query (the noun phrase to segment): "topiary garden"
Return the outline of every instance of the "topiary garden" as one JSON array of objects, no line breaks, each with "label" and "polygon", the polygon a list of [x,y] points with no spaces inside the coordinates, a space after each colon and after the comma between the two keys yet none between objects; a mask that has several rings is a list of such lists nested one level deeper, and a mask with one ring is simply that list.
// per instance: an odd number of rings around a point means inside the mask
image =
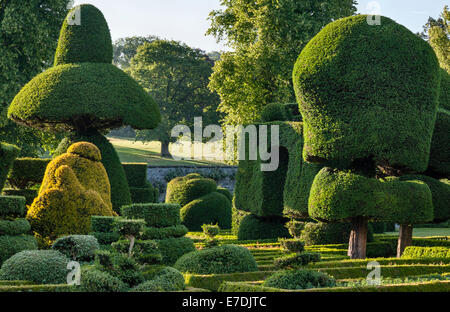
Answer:
[{"label": "topiary garden", "polygon": [[[127,125],[139,130],[156,128],[162,119],[158,105],[144,88],[112,63],[113,49],[108,25],[102,13],[92,5],[86,4],[74,8],[63,22],[53,65],[26,84],[9,105],[8,117],[19,124],[51,132],[65,131],[65,137],[51,159],[17,158],[21,149],[11,144],[0,143],[0,255],[0,291],[93,292],[180,292],[184,291],[243,292],[450,291],[450,245],[448,235],[425,237],[413,235],[414,225],[447,224],[450,218],[449,145],[449,73],[440,66],[435,52],[423,39],[387,17],[381,17],[381,26],[370,26],[364,14],[337,19],[320,30],[302,50],[293,69],[293,85],[297,103],[272,103],[264,106],[257,121],[249,126],[267,127],[270,146],[274,129],[278,129],[278,168],[273,171],[260,170],[267,161],[258,153],[253,158],[248,139],[238,164],[234,193],[197,173],[173,178],[167,185],[165,202],[159,202],[159,191],[148,182],[148,163],[123,163],[105,135],[109,130]],[[370,285],[367,268],[375,261],[381,266],[383,278],[377,286]],[[69,21],[73,13],[81,13],[82,25],[75,25]]]}]

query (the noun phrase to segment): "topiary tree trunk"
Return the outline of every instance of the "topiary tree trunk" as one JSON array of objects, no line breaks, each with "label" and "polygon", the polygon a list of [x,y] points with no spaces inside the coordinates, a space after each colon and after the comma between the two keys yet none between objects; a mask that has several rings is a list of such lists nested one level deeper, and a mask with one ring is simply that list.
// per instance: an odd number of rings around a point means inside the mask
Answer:
[{"label": "topiary tree trunk", "polygon": [[350,233],[348,252],[348,256],[352,259],[364,259],[366,256],[367,234],[368,232],[368,218],[362,217],[352,218],[351,225],[352,223],[352,229]]},{"label": "topiary tree trunk", "polygon": [[401,224],[399,230],[399,235],[397,247],[397,258],[401,257],[406,247],[411,246],[412,244],[413,226],[408,224]]}]

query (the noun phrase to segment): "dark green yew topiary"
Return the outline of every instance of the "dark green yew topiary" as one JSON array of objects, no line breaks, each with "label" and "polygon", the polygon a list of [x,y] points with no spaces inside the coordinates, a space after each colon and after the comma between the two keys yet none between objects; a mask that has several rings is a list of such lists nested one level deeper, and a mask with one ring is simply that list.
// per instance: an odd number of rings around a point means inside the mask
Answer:
[{"label": "dark green yew topiary", "polygon": [[359,160],[372,159],[375,164],[381,167],[407,169],[422,172],[427,168],[438,102],[440,74],[437,58],[429,44],[406,28],[385,17],[381,17],[381,25],[373,26],[368,24],[365,15],[358,15],[337,20],[324,27],[306,46],[301,53],[295,66],[293,76],[295,91],[304,122],[305,145],[303,150],[304,160],[321,163],[327,162],[330,166],[344,169],[352,167]]},{"label": "dark green yew topiary", "polygon": [[160,113],[157,105],[153,98],[140,87],[138,83],[112,64],[98,63],[81,63],[79,64],[67,64],[53,67],[33,78],[15,97],[9,108],[8,117],[21,124],[37,128],[55,131],[64,130],[79,132],[83,134],[92,129],[98,130],[119,127],[125,123],[139,129],[152,128],[156,127],[160,120]]},{"label": "dark green yew topiary", "polygon": [[[113,148],[100,133],[107,130],[127,125],[137,129],[154,129],[161,120],[159,108],[153,99],[138,83],[112,64],[112,44],[107,24],[101,12],[91,5],[82,5],[72,9],[63,25],[55,58],[55,66],[33,78],[15,97],[8,110],[8,117],[18,123],[40,129],[55,131],[71,131],[70,137],[75,141],[82,137],[83,141],[98,143],[101,151],[104,165],[111,183],[112,203],[117,212],[123,204],[131,204],[130,192],[123,169]],[[77,25],[77,19],[69,23],[68,19],[79,13],[81,25]],[[57,154],[65,153],[68,143],[63,143]]]},{"label": "dark green yew topiary", "polygon": [[190,174],[183,177],[178,177],[170,181],[167,186],[166,203],[175,203],[182,206],[180,213],[182,223],[191,231],[201,231],[202,224],[218,224],[220,228],[227,229],[231,228],[231,220],[232,216],[231,207],[230,192],[222,188],[218,190],[217,184],[214,180],[203,177],[197,174]]},{"label": "dark green yew topiary", "polygon": [[431,145],[429,167],[426,173],[437,178],[450,178],[450,111],[443,108],[439,108],[438,111],[434,132]]},{"label": "dark green yew topiary", "polygon": [[272,275],[264,281],[263,286],[285,289],[290,289],[294,290],[314,288],[334,287],[336,283],[334,278],[325,273],[308,270],[301,270],[280,271]]},{"label": "dark green yew topiary", "polygon": [[55,56],[55,66],[64,64],[73,63],[93,62],[111,64],[113,56],[112,42],[108,25],[101,11],[89,4],[84,4],[74,8],[69,12],[68,16],[64,21],[62,26],[57,50]]},{"label": "dark green yew topiary", "polygon": [[258,217],[252,214],[249,214],[243,218],[240,222],[239,227],[237,234],[238,240],[250,240],[265,239],[281,237],[289,237],[289,232],[285,227],[286,219],[278,217],[274,218],[275,217],[270,218]]},{"label": "dark green yew topiary", "polygon": [[257,264],[252,254],[247,248],[236,245],[224,245],[192,252],[184,255],[175,263],[174,267],[180,271],[185,273],[200,274],[220,274],[257,271]]}]

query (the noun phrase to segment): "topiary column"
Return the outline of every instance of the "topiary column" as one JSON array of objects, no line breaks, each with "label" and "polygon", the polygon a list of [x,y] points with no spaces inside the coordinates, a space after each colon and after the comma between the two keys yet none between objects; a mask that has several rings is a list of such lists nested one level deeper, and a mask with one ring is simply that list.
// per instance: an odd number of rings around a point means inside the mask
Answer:
[{"label": "topiary column", "polygon": [[[111,196],[114,209],[118,213],[122,205],[131,203],[130,193],[123,168],[113,147],[103,135],[110,129],[128,125],[138,129],[154,129],[161,120],[158,106],[149,94],[124,72],[112,65],[113,49],[108,25],[102,13],[94,6],[86,4],[73,8],[63,24],[53,67],[35,77],[18,93],[8,110],[8,117],[20,124],[40,129],[55,131],[69,131],[69,136],[61,144],[57,154],[64,153],[72,143],[83,141],[94,143],[101,151],[103,164],[107,172],[111,185]],[[81,23],[68,22],[74,14],[79,14]]]},{"label": "topiary column", "polygon": [[[422,183],[394,182],[382,186],[377,179],[399,176],[413,172],[424,172],[427,168],[430,155],[430,147],[437,113],[440,77],[438,60],[431,47],[423,40],[404,27],[385,17],[381,17],[381,25],[368,25],[366,15],[358,15],[337,20],[323,28],[303,49],[294,68],[293,77],[295,91],[304,123],[304,138],[303,157],[306,162],[321,164],[329,167],[326,171],[322,171],[315,177],[308,208],[310,216],[324,221],[351,220],[353,228],[349,243],[349,255],[353,258],[364,258],[368,220],[389,217],[394,221],[407,225],[420,220],[429,221],[433,214],[429,187]],[[384,200],[372,191],[372,186],[383,189]],[[377,200],[390,202],[393,213],[385,210],[387,203],[378,204]],[[419,198],[410,191],[416,190],[424,196]],[[416,198],[417,202],[408,202],[408,198]],[[325,200],[334,202],[330,206]],[[319,187],[327,187],[322,192]]]}]

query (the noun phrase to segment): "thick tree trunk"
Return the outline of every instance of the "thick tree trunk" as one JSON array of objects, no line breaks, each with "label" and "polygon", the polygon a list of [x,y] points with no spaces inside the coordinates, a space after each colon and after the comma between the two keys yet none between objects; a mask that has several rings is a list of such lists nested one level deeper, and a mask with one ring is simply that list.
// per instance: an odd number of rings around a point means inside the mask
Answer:
[{"label": "thick tree trunk", "polygon": [[161,156],[167,158],[168,158],[172,157],[171,153],[169,151],[169,142],[161,142]]},{"label": "thick tree trunk", "polygon": [[397,247],[397,258],[401,257],[406,247],[412,245],[412,241],[413,227],[412,225],[405,224],[401,224],[399,230],[399,235]]},{"label": "thick tree trunk", "polygon": [[368,227],[368,219],[364,217],[357,217],[352,219],[352,229],[350,234],[348,251],[348,255],[352,259],[365,259],[366,255],[366,250]]}]

